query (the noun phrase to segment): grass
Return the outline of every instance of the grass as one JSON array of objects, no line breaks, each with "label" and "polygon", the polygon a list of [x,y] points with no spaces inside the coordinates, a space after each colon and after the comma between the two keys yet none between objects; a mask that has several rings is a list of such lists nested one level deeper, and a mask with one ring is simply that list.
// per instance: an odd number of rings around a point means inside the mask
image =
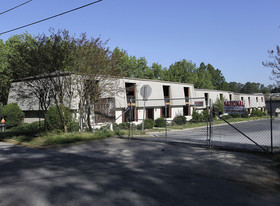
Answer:
[{"label": "grass", "polygon": [[106,138],[115,136],[115,133],[112,131],[96,131],[95,133],[83,132],[60,133],[59,134],[51,132],[43,133],[39,135],[33,136],[22,135],[9,137],[11,136],[8,135],[7,137],[2,137],[1,139],[8,142],[12,142],[16,144],[20,144],[25,146],[42,148],[43,147],[47,147],[65,144],[76,143],[74,142],[88,141],[96,139]]},{"label": "grass", "polygon": [[[57,132],[45,132],[41,133],[37,131],[33,132],[30,130],[24,130],[21,128],[19,129],[14,129],[9,131],[9,130],[5,133],[0,133],[0,140],[8,141],[13,143],[20,144],[31,147],[50,147],[56,145],[60,145],[67,144],[84,141],[89,141],[91,140],[112,137],[116,135],[121,136],[130,134],[129,133],[129,130],[103,131],[97,131],[93,134],[88,132],[71,132],[67,133]],[[186,124],[180,125],[168,125],[167,129],[168,131],[173,130],[181,130],[189,128],[193,128],[205,126],[208,124],[205,122],[187,122]],[[152,128],[154,129],[145,130],[144,134],[141,130],[134,129],[130,131],[134,135],[144,135],[150,132],[164,132],[166,128],[157,127]],[[227,121],[232,123],[237,122],[248,121],[252,121],[267,118],[269,117],[251,117],[249,118],[236,118],[228,119]],[[213,124],[216,125],[226,123],[222,120],[214,120]]]}]

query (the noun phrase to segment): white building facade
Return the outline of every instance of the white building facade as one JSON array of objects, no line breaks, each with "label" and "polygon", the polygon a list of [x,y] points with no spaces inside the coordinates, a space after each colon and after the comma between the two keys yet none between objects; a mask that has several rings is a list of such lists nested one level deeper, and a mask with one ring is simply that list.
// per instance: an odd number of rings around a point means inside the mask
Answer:
[{"label": "white building facade", "polygon": [[[265,106],[265,99],[263,94],[243,94],[226,91],[203,89],[195,89],[193,84],[172,82],[155,80],[128,78],[112,79],[112,84],[116,90],[110,94],[105,93],[101,95],[101,100],[94,105],[95,111],[95,121],[92,123],[101,125],[107,122],[112,122],[121,123],[127,121],[128,115],[124,113],[129,106],[132,110],[131,117],[135,124],[140,124],[143,119],[151,119],[155,120],[161,117],[166,117],[168,121],[173,119],[177,116],[185,116],[187,120],[190,120],[194,109],[203,111],[208,106],[213,105],[218,100],[244,100],[246,109],[250,114],[254,109],[258,109],[264,112]],[[31,104],[24,100],[17,98],[15,92],[18,87],[24,88],[24,82],[16,82],[12,84],[12,88],[9,95],[8,103],[16,102],[25,113],[25,122],[30,122],[37,121],[42,117],[38,102],[35,96],[31,97],[33,103]],[[71,111],[78,113],[79,104],[79,99],[77,96],[72,102]],[[143,97],[143,89],[146,88],[146,98]]]}]

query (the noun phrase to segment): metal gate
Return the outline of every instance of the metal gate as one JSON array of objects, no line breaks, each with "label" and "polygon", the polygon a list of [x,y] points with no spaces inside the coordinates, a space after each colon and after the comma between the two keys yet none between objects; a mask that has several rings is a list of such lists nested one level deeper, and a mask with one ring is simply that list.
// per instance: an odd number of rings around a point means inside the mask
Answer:
[{"label": "metal gate", "polygon": [[210,109],[208,100],[203,97],[197,97],[195,98],[175,98],[153,99],[138,99],[130,101],[129,110],[125,119],[127,119],[129,123],[129,130],[128,137],[131,139],[150,141],[157,141],[167,143],[186,143],[206,146],[210,146]]}]

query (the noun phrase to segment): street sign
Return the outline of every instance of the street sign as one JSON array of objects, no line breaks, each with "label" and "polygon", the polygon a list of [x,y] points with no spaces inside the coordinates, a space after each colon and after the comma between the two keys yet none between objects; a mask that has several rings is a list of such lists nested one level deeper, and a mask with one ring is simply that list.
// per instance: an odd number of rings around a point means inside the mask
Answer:
[{"label": "street sign", "polygon": [[149,85],[143,85],[140,90],[140,95],[144,98],[142,99],[146,99],[151,95],[152,89]]}]

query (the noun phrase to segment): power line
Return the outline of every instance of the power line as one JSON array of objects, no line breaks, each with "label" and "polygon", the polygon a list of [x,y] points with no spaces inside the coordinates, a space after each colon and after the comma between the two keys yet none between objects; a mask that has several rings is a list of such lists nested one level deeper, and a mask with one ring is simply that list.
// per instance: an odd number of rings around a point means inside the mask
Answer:
[{"label": "power line", "polygon": [[86,7],[100,2],[104,0],[97,0],[99,1],[95,1],[85,5],[75,8],[59,14],[43,19],[29,24],[26,24],[26,25],[15,28],[1,33],[0,34],[1,35],[14,31],[30,26],[36,24],[52,19],[74,11],[81,9]]},{"label": "power line", "polygon": [[27,1],[19,5],[5,11],[0,13],[0,15],[1,15],[8,12],[13,10],[28,3],[32,1],[33,0],[28,0],[30,1]]}]

